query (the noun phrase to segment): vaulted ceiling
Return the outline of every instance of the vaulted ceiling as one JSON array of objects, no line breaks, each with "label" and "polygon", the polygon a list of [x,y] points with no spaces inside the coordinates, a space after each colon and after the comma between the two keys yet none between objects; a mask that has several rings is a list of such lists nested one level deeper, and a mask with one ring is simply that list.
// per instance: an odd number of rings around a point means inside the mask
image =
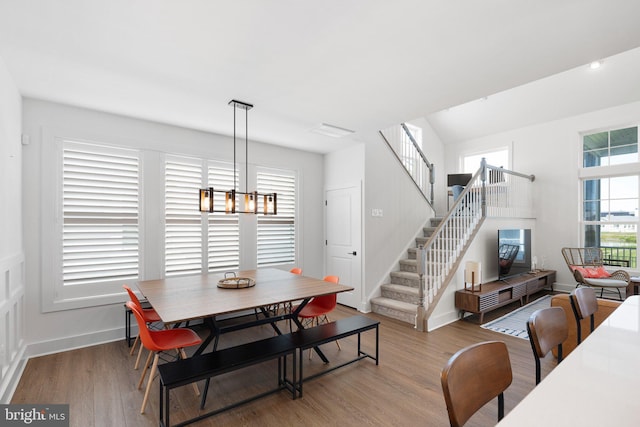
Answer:
[{"label": "vaulted ceiling", "polygon": [[[226,103],[235,98],[256,105],[250,114],[250,139],[318,152],[331,152],[374,131],[404,121],[426,116],[444,142],[453,142],[478,135],[640,99],[638,49],[640,45],[640,2],[629,0],[452,0],[329,0],[317,1],[285,0],[182,0],[0,0],[0,54],[23,95],[224,134],[232,133],[232,110]],[[329,138],[308,131],[322,122],[356,131],[351,138]],[[587,63],[605,57],[600,76],[612,75],[610,82],[588,73]]]}]

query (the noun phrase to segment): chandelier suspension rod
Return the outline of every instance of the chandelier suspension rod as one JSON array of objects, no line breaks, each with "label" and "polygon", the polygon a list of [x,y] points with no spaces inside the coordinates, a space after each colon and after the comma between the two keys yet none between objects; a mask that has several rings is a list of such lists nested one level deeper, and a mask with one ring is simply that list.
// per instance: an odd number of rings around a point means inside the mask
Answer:
[{"label": "chandelier suspension rod", "polygon": [[[248,192],[248,109],[245,109],[245,192]],[[235,107],[234,110],[235,112]]]},{"label": "chandelier suspension rod", "polygon": [[234,103],[233,113],[234,111],[233,118],[234,118],[233,123],[233,137],[234,147],[233,156],[234,178],[234,191],[237,187],[237,183],[236,164],[236,107]]}]

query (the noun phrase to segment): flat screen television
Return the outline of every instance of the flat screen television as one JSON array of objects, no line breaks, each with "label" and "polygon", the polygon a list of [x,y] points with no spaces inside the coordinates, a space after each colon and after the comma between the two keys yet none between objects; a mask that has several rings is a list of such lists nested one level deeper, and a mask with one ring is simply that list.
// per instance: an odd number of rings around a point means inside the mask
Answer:
[{"label": "flat screen television", "polygon": [[500,280],[530,272],[532,268],[531,243],[531,229],[502,229],[498,231],[498,268]]}]

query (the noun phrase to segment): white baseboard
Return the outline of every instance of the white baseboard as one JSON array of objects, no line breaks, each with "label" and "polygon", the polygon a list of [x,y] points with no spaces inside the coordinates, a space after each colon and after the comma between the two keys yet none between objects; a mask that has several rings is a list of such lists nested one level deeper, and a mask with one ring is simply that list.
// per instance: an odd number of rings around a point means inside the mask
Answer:
[{"label": "white baseboard", "polygon": [[446,313],[435,316],[432,315],[428,320],[427,325],[427,331],[430,332],[439,328],[445,326],[458,320],[459,318],[458,310],[454,310]]},{"label": "white baseboard", "polygon": [[[124,332],[122,326],[114,329],[99,331],[78,336],[66,337],[48,341],[44,341],[28,344],[26,353],[28,358],[41,356],[101,344],[120,340],[124,340]],[[132,333],[135,337],[137,330],[132,324]]]},{"label": "white baseboard", "polygon": [[553,290],[559,292],[569,293],[573,291],[576,287],[575,284],[570,284],[572,285],[557,283],[558,282],[554,283]]},{"label": "white baseboard", "polygon": [[0,395],[0,403],[5,404],[9,404],[18,385],[27,362],[27,358],[25,356],[26,347],[24,345],[14,359],[14,363],[9,367],[1,384]]}]

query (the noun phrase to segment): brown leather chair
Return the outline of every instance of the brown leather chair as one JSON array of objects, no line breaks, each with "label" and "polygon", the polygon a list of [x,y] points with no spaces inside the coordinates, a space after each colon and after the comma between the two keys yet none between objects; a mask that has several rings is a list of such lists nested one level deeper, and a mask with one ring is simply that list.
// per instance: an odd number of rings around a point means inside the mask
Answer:
[{"label": "brown leather chair", "polygon": [[576,289],[571,293],[570,297],[573,313],[574,313],[577,325],[577,344],[580,344],[582,340],[581,320],[588,318],[590,319],[590,332],[593,332],[595,327],[595,314],[598,309],[598,303],[595,291],[591,288],[583,288],[585,287]]},{"label": "brown leather chair", "polygon": [[527,329],[532,349],[534,354],[536,370],[536,386],[541,381],[541,372],[540,359],[545,357],[555,346],[558,350],[558,363],[562,362],[562,343],[568,338],[568,324],[566,315],[563,309],[559,307],[551,307],[535,311],[530,317],[527,323]]},{"label": "brown leather chair", "polygon": [[458,427],[464,425],[473,414],[492,399],[498,396],[498,421],[504,417],[504,399],[503,392],[508,388],[512,381],[512,370],[506,343],[498,341],[490,341],[472,345],[460,350],[451,357],[441,373],[441,381],[451,427]]},{"label": "brown leather chair", "polygon": [[[563,344],[563,356],[565,357],[573,351],[577,345],[577,322],[570,320],[575,317],[571,305],[569,294],[559,294],[551,296],[551,307],[559,307],[563,309],[568,320],[569,328],[569,334],[567,339]],[[595,328],[605,321],[612,312],[620,306],[621,302],[614,300],[597,298],[598,309],[594,314],[594,324]],[[583,341],[590,333],[589,320],[585,319],[581,321],[581,335]],[[557,356],[557,349],[555,348],[551,351]],[[597,295],[597,290],[594,290]]]}]

